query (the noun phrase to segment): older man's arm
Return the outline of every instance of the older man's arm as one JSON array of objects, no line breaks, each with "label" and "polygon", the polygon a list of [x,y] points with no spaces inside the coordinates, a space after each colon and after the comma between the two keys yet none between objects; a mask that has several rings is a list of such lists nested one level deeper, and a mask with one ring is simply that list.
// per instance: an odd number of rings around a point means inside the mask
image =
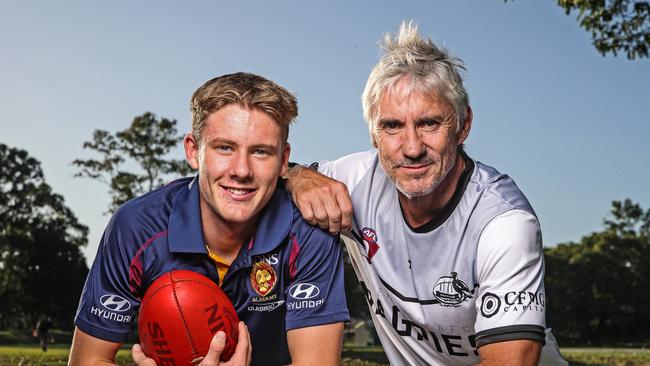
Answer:
[{"label": "older man's arm", "polygon": [[[480,285],[476,303],[476,339],[480,360],[479,365],[537,365],[545,339],[544,305],[534,306],[545,297],[543,279],[544,273],[543,250],[539,223],[534,214],[521,210],[511,210],[503,213],[492,220],[484,229],[479,240],[477,252],[477,275]],[[500,305],[506,305],[513,294],[526,294],[526,302],[520,303],[519,311],[508,311]],[[492,307],[484,307],[487,297],[495,300],[499,305]]]},{"label": "older man's arm", "polygon": [[542,342],[530,340],[513,340],[488,344],[478,348],[480,361],[476,366],[537,366],[539,361],[542,347]]},{"label": "older man's arm", "polygon": [[352,221],[352,204],[348,190],[345,184],[319,173],[312,169],[297,165],[289,169],[286,177],[286,188],[291,194],[294,202],[300,211],[304,219],[312,225],[317,225],[333,234],[351,229]]}]

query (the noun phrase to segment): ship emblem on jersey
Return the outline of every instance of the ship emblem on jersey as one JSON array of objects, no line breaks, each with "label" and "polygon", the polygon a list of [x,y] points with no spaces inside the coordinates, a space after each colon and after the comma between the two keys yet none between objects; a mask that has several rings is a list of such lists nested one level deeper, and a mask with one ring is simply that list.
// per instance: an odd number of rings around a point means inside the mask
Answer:
[{"label": "ship emblem on jersey", "polygon": [[452,306],[456,307],[461,303],[469,298],[473,298],[474,290],[470,290],[468,286],[461,280],[457,278],[457,272],[451,272],[451,276],[443,276],[433,285],[433,296],[444,306]]},{"label": "ship emblem on jersey", "polygon": [[277,276],[272,266],[265,262],[262,261],[255,264],[252,269],[250,276],[251,284],[254,290],[261,296],[265,296],[273,290],[277,281]]},{"label": "ship emblem on jersey", "polygon": [[370,265],[371,263],[372,257],[376,254],[380,247],[377,241],[377,235],[374,229],[366,227],[361,230],[362,237],[362,241],[366,254],[364,255]]}]

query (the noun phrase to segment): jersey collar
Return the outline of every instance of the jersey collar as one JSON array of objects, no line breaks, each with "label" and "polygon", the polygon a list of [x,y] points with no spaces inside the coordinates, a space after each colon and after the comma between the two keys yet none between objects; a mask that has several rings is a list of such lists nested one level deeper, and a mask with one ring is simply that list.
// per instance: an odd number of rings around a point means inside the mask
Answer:
[{"label": "jersey collar", "polygon": [[198,176],[193,179],[178,192],[173,200],[168,231],[169,248],[170,252],[191,253],[207,253],[205,247],[200,218],[199,189]]},{"label": "jersey collar", "polygon": [[[170,252],[191,253],[207,253],[203,236],[200,218],[199,190],[198,177],[196,177],[179,191],[173,201],[168,230],[169,246]],[[273,195],[266,207],[262,210],[255,236],[251,246],[246,242],[243,248],[252,255],[268,253],[284,242],[290,231],[293,219],[293,207],[290,196],[280,181]]]}]

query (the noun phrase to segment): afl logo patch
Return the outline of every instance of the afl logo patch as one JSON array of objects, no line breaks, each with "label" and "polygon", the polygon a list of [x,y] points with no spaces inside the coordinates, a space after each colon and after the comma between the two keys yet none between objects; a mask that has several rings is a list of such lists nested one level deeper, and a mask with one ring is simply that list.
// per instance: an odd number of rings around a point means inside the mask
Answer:
[{"label": "afl logo patch", "polygon": [[252,269],[250,276],[251,284],[254,290],[261,296],[265,296],[271,292],[274,288],[276,284],[277,280],[277,276],[272,266],[267,263],[262,261],[255,264]]},{"label": "afl logo patch", "polygon": [[371,264],[372,258],[376,254],[380,247],[377,241],[377,235],[374,229],[368,227],[364,227],[361,231],[362,237],[362,241],[364,248],[366,252],[364,256],[365,256],[368,263]]}]

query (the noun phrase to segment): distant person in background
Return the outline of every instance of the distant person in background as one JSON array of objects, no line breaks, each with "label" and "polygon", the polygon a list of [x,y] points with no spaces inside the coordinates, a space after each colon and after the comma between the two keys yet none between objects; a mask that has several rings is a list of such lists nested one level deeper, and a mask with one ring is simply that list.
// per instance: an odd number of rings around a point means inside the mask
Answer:
[{"label": "distant person in background", "polygon": [[35,329],[36,336],[39,338],[41,347],[44,352],[48,351],[47,350],[49,338],[49,332],[52,326],[51,321],[49,317],[45,317],[38,322]]}]

